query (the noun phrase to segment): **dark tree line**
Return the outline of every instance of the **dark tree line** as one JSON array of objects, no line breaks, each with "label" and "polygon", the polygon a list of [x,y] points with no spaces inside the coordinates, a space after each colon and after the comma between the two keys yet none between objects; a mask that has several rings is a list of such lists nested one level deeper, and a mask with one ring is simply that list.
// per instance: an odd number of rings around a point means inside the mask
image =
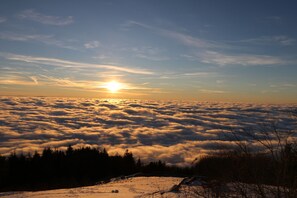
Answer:
[{"label": "dark tree line", "polygon": [[199,162],[195,165],[195,169],[196,173],[206,175],[204,176],[226,182],[241,182],[253,184],[263,184],[276,186],[278,185],[292,187],[297,188],[297,150],[293,151],[293,150],[289,145],[286,152],[281,161],[276,161],[270,156],[263,154],[257,153],[249,154],[249,155],[233,151],[229,152],[222,153],[215,155],[211,155],[201,158]]},{"label": "dark tree line", "polygon": [[261,145],[265,150],[261,152],[251,152],[251,148],[245,142],[238,142],[239,146],[237,150],[203,157],[199,161],[194,168],[196,173],[205,175],[209,178],[211,178],[224,184],[233,183],[233,188],[239,197],[258,197],[265,198],[269,197],[286,198],[293,198],[297,197],[297,142],[290,140],[291,135],[296,135],[293,133],[283,133],[276,130],[271,132],[262,131],[257,134],[253,133],[245,132],[245,135],[248,135]]},{"label": "dark tree line", "polygon": [[144,166],[140,159],[136,160],[131,152],[126,151],[123,155],[109,155],[105,149],[85,147],[74,150],[70,145],[66,151],[56,150],[49,148],[45,148],[40,155],[37,151],[32,155],[28,154],[26,155],[22,154],[18,155],[14,153],[7,157],[0,157],[0,191],[17,190],[36,190],[79,186],[95,184],[97,182],[107,180],[111,178],[141,172],[145,175],[171,175],[175,173],[183,174],[186,169],[167,166],[164,162],[158,161],[149,163]]},{"label": "dark tree line", "polygon": [[78,149],[73,149],[70,145],[65,152],[60,150],[54,150],[50,148],[45,148],[41,154],[35,152],[33,156],[21,154],[22,155],[11,154],[8,158],[1,157],[0,162],[0,175],[1,173],[0,181],[1,189],[38,189],[55,188],[65,186],[75,186],[91,184],[98,180],[123,174],[130,174],[137,170],[137,165],[132,154],[127,151],[123,156],[118,155],[110,156],[105,149],[102,150],[94,148],[86,147]]},{"label": "dark tree line", "polygon": [[[132,153],[127,150],[123,155],[111,155],[104,149],[85,147],[73,149],[70,145],[66,151],[56,150],[49,148],[45,148],[41,153],[35,152],[33,155],[29,154],[18,154],[13,153],[7,157],[0,157],[0,191],[31,190],[38,190],[92,185],[98,182],[107,181],[111,178],[139,173],[143,176],[189,176],[196,175],[205,176],[210,180],[214,180],[225,183],[230,183],[237,182],[239,191],[243,192],[248,186],[241,184],[255,184],[262,194],[265,194],[266,185],[276,186],[276,197],[297,197],[297,142],[282,141],[279,137],[279,144],[271,144],[270,139],[263,140],[259,139],[267,149],[269,153],[257,152],[250,152],[246,144],[240,143],[239,149],[233,151],[220,153],[216,155],[210,155],[200,158],[192,167],[185,167],[169,166],[164,162],[160,161],[150,162],[145,164],[139,159],[135,159]],[[282,196],[285,194],[289,196]]]}]

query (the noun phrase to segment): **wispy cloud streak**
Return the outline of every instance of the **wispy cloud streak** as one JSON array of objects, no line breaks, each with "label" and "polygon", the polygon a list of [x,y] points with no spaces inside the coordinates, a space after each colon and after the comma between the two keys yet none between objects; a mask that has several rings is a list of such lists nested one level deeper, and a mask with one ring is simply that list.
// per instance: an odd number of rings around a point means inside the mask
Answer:
[{"label": "wispy cloud streak", "polygon": [[12,54],[8,54],[2,53],[1,55],[5,57],[6,59],[11,60],[25,62],[30,63],[34,63],[42,65],[46,65],[59,67],[72,68],[92,68],[103,69],[120,71],[135,74],[141,74],[146,75],[153,74],[153,72],[145,70],[131,68],[112,65],[94,64],[79,62],[70,61],[61,59],[49,58],[43,57],[29,56]]},{"label": "wispy cloud streak", "polygon": [[[144,28],[163,36],[169,38],[173,39],[178,42],[184,45],[189,47],[193,47],[200,55],[186,55],[184,54],[180,56],[189,60],[220,65],[242,65],[246,66],[261,65],[280,65],[285,64],[290,62],[281,58],[268,55],[238,53],[238,50],[230,54],[225,53],[216,52],[224,49],[228,49],[229,53],[233,50],[243,48],[237,45],[238,43],[242,43],[262,45],[270,45],[291,46],[296,43],[296,39],[284,35],[274,36],[265,36],[258,38],[241,40],[239,41],[232,41],[218,42],[210,40],[198,38],[185,33],[153,26],[143,23],[135,21],[130,21],[125,24],[126,27],[131,27],[136,26]],[[200,51],[204,49],[204,52]]]},{"label": "wispy cloud streak", "polygon": [[170,59],[170,58],[164,55],[162,55],[164,52],[164,50],[158,48],[152,47],[146,46],[148,47],[140,47],[124,48],[123,51],[125,51],[132,52],[135,56],[135,57],[149,60],[156,61],[165,61]]},{"label": "wispy cloud streak", "polygon": [[251,55],[249,54],[245,55],[239,54],[233,55],[229,55],[217,52],[212,51],[208,51],[206,52],[201,54],[197,57],[201,62],[223,66],[228,65],[240,65],[247,66],[268,65],[279,65],[288,63],[288,62],[280,58],[271,56],[263,55]]},{"label": "wispy cloud streak", "polygon": [[73,23],[74,21],[72,16],[64,17],[52,16],[39,13],[32,9],[22,11],[18,16],[22,19],[25,19],[37,22],[44,24],[50,25],[63,26],[68,25]]},{"label": "wispy cloud streak", "polygon": [[278,35],[280,36],[264,36],[259,38],[255,38],[247,39],[239,41],[239,42],[244,43],[248,43],[260,45],[270,45],[277,44],[283,46],[291,46],[295,44],[296,43],[296,39],[283,35]]},{"label": "wispy cloud streak", "polygon": [[52,35],[45,35],[33,34],[29,35],[23,34],[18,34],[10,32],[0,32],[0,39],[14,41],[20,41],[24,42],[33,41],[40,42],[47,45],[51,45],[56,46],[62,48],[68,49],[77,50],[77,48],[68,44],[67,42],[55,39],[56,38]]},{"label": "wispy cloud streak", "polygon": [[0,23],[3,23],[7,21],[8,20],[4,17],[0,17]]},{"label": "wispy cloud streak", "polygon": [[217,90],[203,89],[198,90],[203,93],[214,94],[222,94],[227,93],[229,92],[221,90]]},{"label": "wispy cloud streak", "polygon": [[89,49],[98,48],[100,46],[100,42],[98,41],[91,41],[84,44],[85,49],[86,48]]},{"label": "wispy cloud streak", "polygon": [[125,25],[126,27],[137,26],[151,30],[166,37],[173,39],[187,46],[199,48],[223,48],[227,47],[227,45],[222,43],[214,42],[216,41],[211,41],[204,39],[197,38],[187,34],[172,30],[170,30],[153,26],[138,22],[134,21],[130,21],[126,24]]},{"label": "wispy cloud streak", "polygon": [[29,85],[29,86],[33,85],[37,85],[38,83],[38,81],[36,77],[32,76],[27,77],[23,75],[9,74],[1,74],[0,79],[0,84],[11,85]]}]

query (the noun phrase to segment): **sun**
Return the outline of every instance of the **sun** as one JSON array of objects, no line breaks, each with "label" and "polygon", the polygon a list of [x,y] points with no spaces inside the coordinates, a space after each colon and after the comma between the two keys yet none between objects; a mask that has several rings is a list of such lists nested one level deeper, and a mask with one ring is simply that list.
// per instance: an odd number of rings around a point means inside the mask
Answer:
[{"label": "sun", "polygon": [[120,83],[116,81],[110,81],[112,82],[108,82],[105,87],[107,89],[112,93],[117,93],[122,87],[121,83]]}]

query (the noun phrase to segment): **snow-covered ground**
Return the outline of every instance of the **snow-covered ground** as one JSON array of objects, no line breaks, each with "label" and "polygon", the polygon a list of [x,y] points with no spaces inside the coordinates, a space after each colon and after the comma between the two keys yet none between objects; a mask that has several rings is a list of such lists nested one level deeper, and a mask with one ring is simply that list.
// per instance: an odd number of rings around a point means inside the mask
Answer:
[{"label": "snow-covered ground", "polygon": [[[0,193],[0,198],[66,198],[73,197],[92,198],[105,197],[103,198],[115,197],[119,198],[122,197],[124,198],[135,197],[180,197],[183,195],[174,193],[168,191],[172,186],[180,183],[183,178],[173,177],[133,177],[135,178],[123,179],[125,180],[114,181],[109,183],[96,185],[92,186],[75,188],[63,189],[52,190],[33,192],[10,192]],[[116,193],[112,191],[119,191]],[[164,194],[160,195],[162,191]]]},{"label": "snow-covered ground", "polygon": [[107,198],[183,198],[190,198],[195,197],[199,198],[212,197],[230,197],[234,198],[239,197],[260,197],[260,194],[264,192],[267,197],[278,197],[280,192],[283,197],[290,194],[290,197],[296,197],[297,193],[293,190],[281,188],[281,191],[277,191],[277,187],[259,184],[233,183],[220,183],[214,180],[210,181],[205,180],[201,177],[182,178],[178,177],[132,177],[127,179],[119,179],[117,178],[110,181],[112,182],[92,186],[62,189],[31,192],[28,191],[24,192],[6,192],[0,193],[0,198],[77,198],[98,198],[102,197]]}]

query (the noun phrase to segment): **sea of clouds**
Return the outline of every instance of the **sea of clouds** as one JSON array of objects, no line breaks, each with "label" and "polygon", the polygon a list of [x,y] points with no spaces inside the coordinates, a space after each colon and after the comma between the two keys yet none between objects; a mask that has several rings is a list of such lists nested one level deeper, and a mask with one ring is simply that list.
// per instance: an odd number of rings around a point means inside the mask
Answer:
[{"label": "sea of clouds", "polygon": [[[198,157],[202,155],[221,151],[223,149],[233,149],[237,147],[236,142],[232,140],[233,134],[242,134],[246,131],[269,130],[291,131],[296,137],[297,119],[291,113],[297,106],[291,105],[265,105],[229,103],[186,102],[168,101],[122,100],[88,99],[29,97],[0,97],[0,155],[7,155],[13,152],[29,152],[40,151],[46,147],[65,149],[69,144],[75,147],[88,146],[106,148],[108,152],[122,154],[127,148],[136,156],[146,161],[162,159],[170,164],[184,165],[190,164]],[[260,146],[253,140],[240,135],[241,141],[247,142],[255,147]]]}]

